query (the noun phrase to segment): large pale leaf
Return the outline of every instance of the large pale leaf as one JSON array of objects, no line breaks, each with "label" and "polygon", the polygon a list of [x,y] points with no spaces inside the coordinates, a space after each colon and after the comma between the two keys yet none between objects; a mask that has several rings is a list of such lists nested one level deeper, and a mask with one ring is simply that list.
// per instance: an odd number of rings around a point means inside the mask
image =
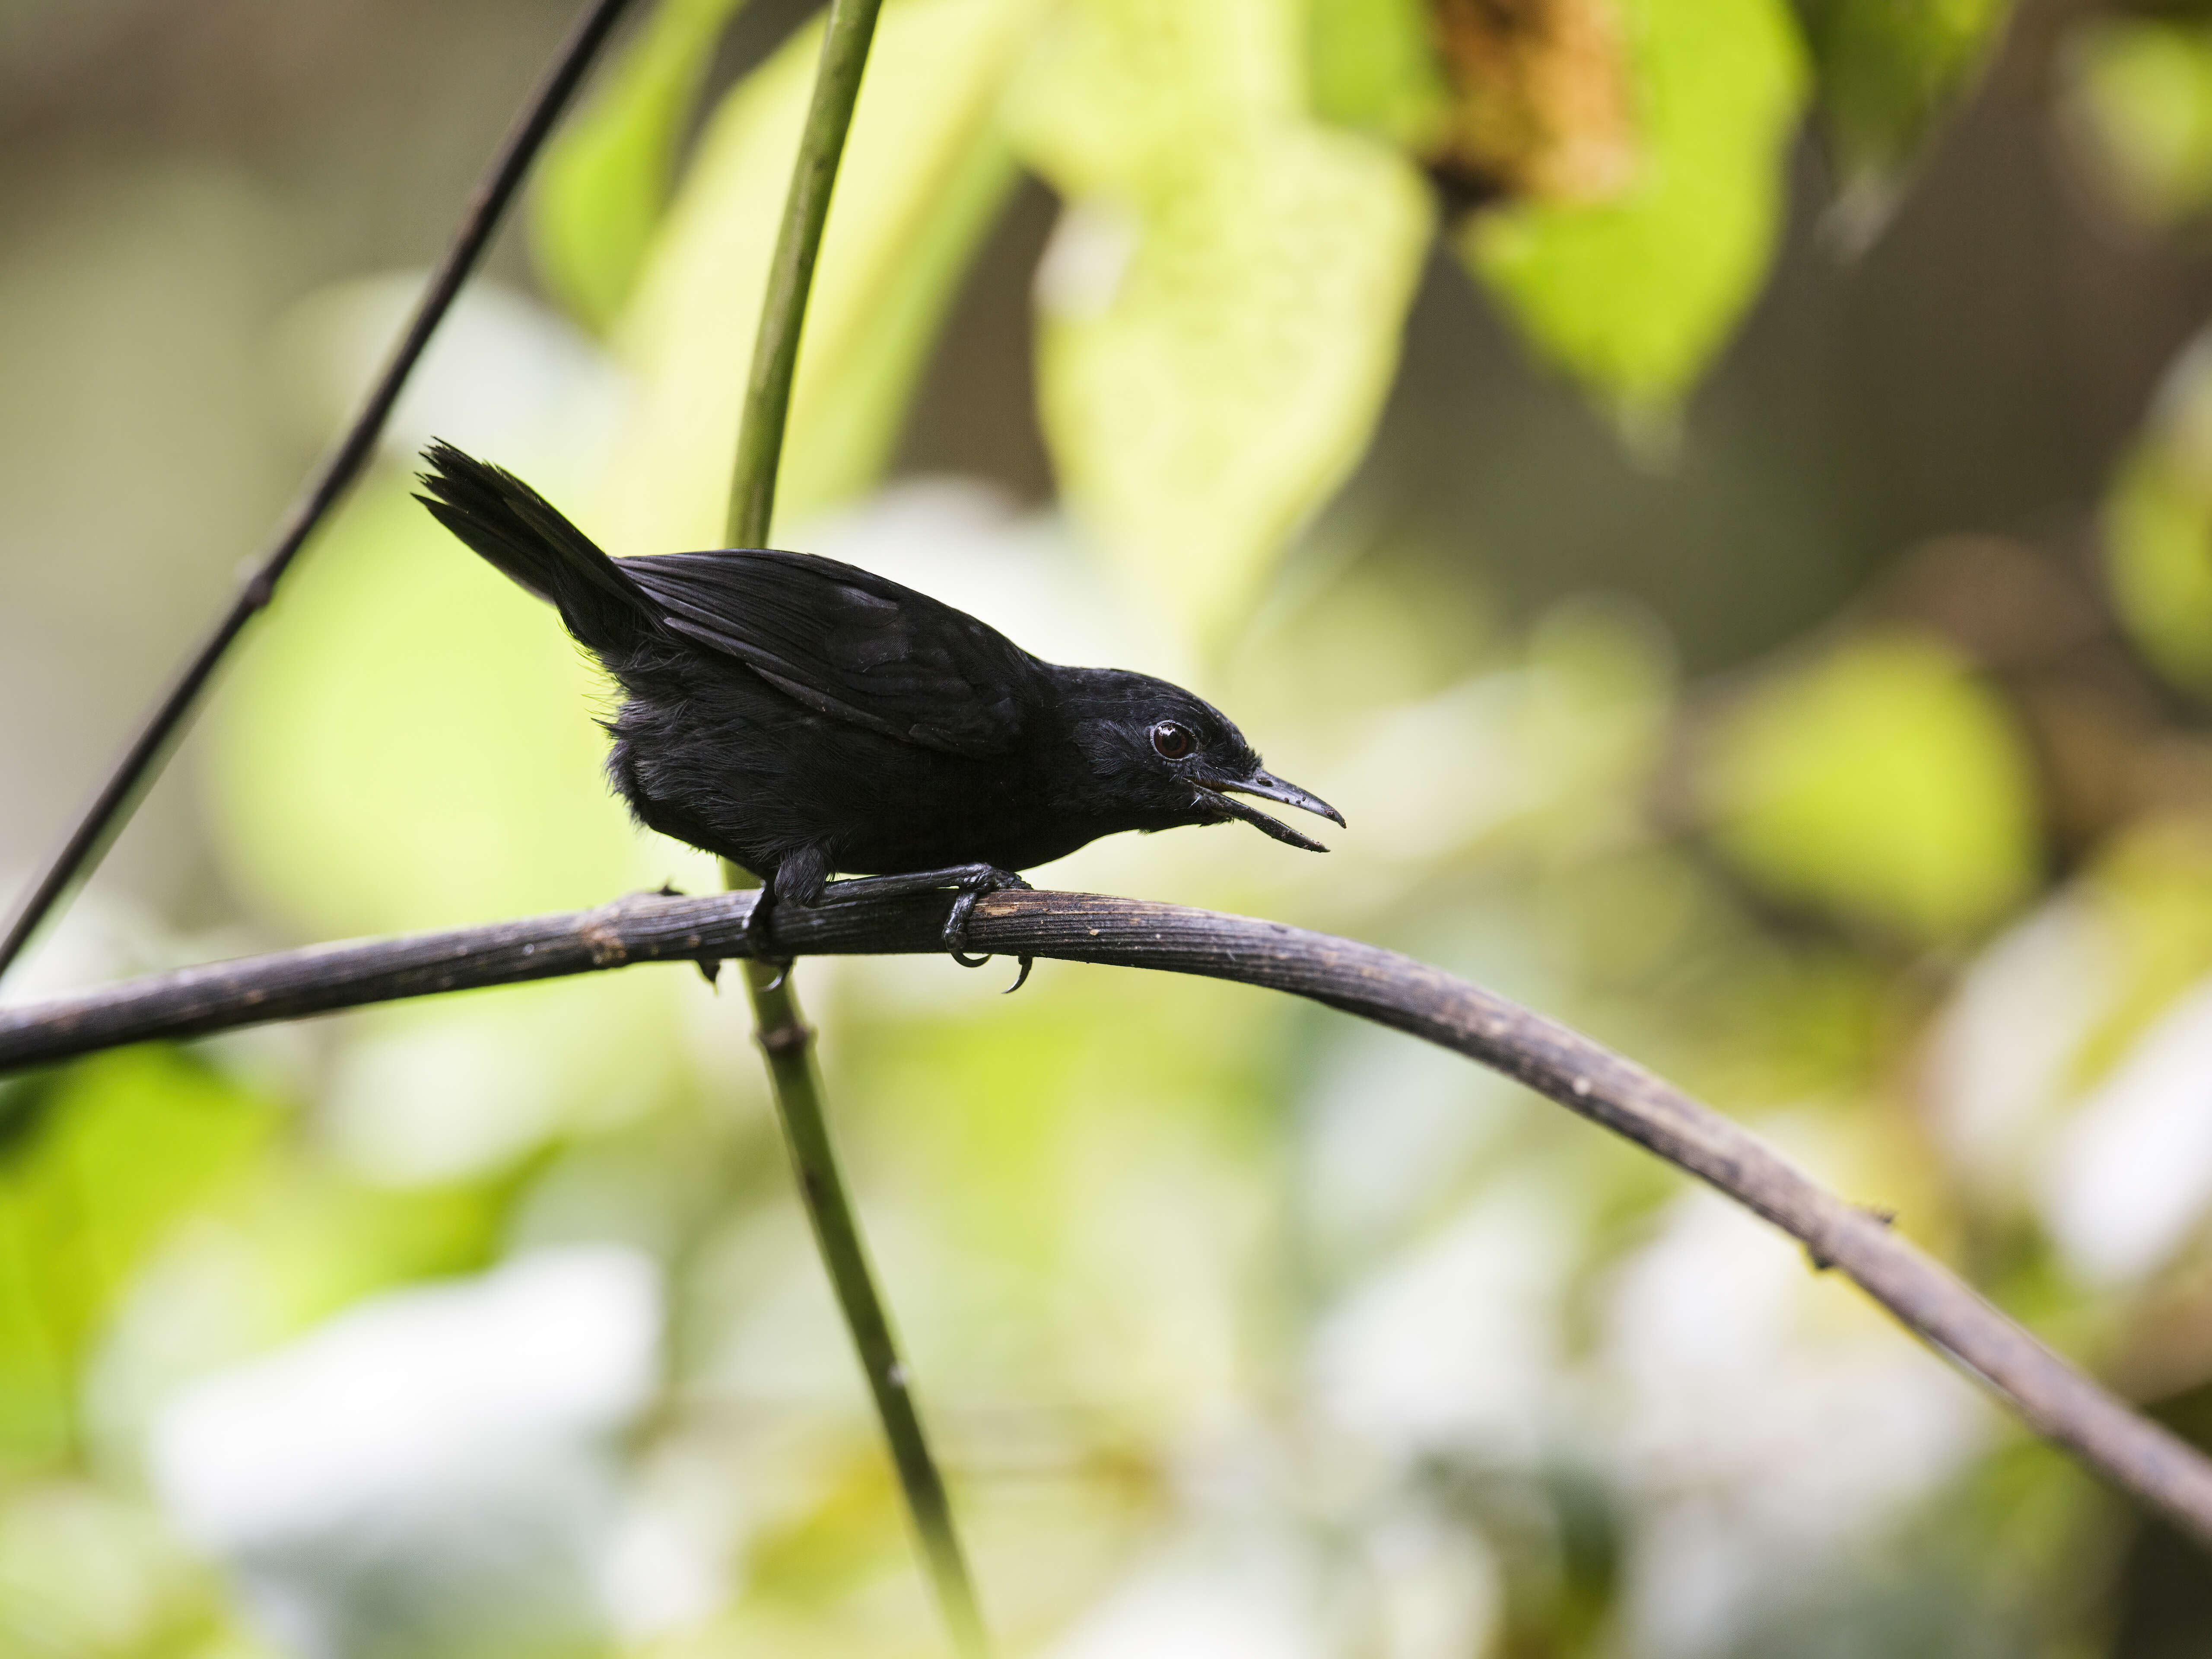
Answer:
[{"label": "large pale leaf", "polygon": [[1277,0],[1237,0],[1196,7],[1152,0],[1079,0],[1020,87],[1012,112],[1018,147],[1073,203],[1040,274],[1039,407],[1065,497],[1133,580],[1193,635],[1211,635],[1238,617],[1295,529],[1331,495],[1367,446],[1396,363],[1400,333],[1431,228],[1428,195],[1409,165],[1389,149],[1305,118],[1296,10]]},{"label": "large pale leaf", "polygon": [[1415,148],[1435,137],[1446,118],[1449,93],[1437,56],[1431,20],[1424,0],[1309,0],[1306,60],[1311,105],[1316,116]]},{"label": "large pale leaf", "polygon": [[1777,892],[1920,942],[1950,940],[1991,921],[2033,889],[2040,855],[2032,767],[2021,735],[1999,698],[1943,646],[1914,635],[1865,637],[1757,687],[1718,726],[1701,780],[1703,799],[1722,847],[1753,878]]},{"label": "large pale leaf", "polygon": [[598,331],[610,325],[628,298],[669,197],[678,147],[726,21],[743,0],[663,0],[648,24],[608,77],[607,84],[558,136],[544,156],[532,205],[531,240],[538,270],[549,291],[576,319]]},{"label": "large pale leaf", "polygon": [[[1030,0],[894,0],[883,13],[837,181],[802,339],[779,493],[779,523],[821,509],[868,487],[886,462],[939,317],[1015,175],[990,118],[1032,9]],[[656,552],[722,544],[738,422],[765,283],[819,46],[818,25],[804,29],[727,98],[705,133],[616,337],[639,386],[611,482],[611,529],[621,551]]]},{"label": "large pale leaf", "polygon": [[1807,89],[1803,48],[1784,0],[1621,0],[1632,64],[1637,152],[1630,183],[1605,202],[1521,201],[1474,215],[1460,231],[1459,249],[1476,276],[1495,294],[1540,354],[1578,379],[1601,401],[1630,419],[1663,416],[1723,345],[1755,294],[1773,253],[1784,201],[1787,149]]}]

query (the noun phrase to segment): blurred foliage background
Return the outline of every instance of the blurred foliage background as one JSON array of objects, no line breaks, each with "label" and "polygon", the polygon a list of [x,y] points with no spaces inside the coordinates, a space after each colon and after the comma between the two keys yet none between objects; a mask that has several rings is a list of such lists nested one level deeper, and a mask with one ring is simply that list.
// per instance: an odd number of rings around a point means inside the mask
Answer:
[{"label": "blurred foliage background", "polygon": [[[1228,830],[1095,845],[1046,880],[1246,910],[1384,942],[1486,981],[1670,1073],[1871,1204],[2123,1393],[2212,1441],[2212,11],[2058,0],[889,0],[840,185],[801,361],[778,539],[878,568],[983,614],[1046,656],[1141,666],[1195,684],[1352,823],[1322,860]],[[1024,994],[917,959],[805,963],[840,1132],[1006,1650],[1060,1659],[2205,1654],[2212,1609],[2202,1561],[2001,1419],[1962,1381],[1754,1223],[1513,1087],[1383,1032],[1237,988],[1047,963]],[[739,1008],[687,972],[644,969],[106,1057],[0,1086],[0,1652],[207,1659],[930,1655],[940,1650],[872,1418],[787,1181]],[[797,0],[657,0],[547,160],[527,217],[450,325],[396,421],[383,464],[301,566],[102,877],[9,996],[231,952],[714,884],[706,860],[629,827],[599,777],[603,692],[553,623],[405,499],[410,453],[434,431],[523,471],[618,552],[711,544],[817,24]],[[26,876],[344,413],[494,138],[566,23],[566,0],[12,0],[0,23],[0,871]]]}]

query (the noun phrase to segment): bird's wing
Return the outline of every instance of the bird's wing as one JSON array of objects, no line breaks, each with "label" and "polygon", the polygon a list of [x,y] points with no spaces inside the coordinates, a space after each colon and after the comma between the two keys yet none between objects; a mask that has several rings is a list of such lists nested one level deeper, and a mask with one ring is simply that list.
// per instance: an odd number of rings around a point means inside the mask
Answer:
[{"label": "bird's wing", "polygon": [[1024,692],[1042,671],[1036,660],[978,619],[878,575],[815,556],[766,550],[721,550],[619,559],[617,564],[663,611],[669,629],[740,660],[793,698],[822,714],[908,742],[958,755],[984,757],[1005,751],[1021,733]]}]

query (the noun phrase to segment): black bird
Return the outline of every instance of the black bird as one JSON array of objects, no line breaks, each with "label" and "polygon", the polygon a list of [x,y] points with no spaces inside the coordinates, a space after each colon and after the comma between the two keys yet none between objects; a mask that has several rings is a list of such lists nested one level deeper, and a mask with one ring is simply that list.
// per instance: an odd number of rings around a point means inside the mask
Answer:
[{"label": "black bird", "polygon": [[983,892],[1027,884],[1012,872],[1054,860],[1104,835],[1243,819],[1285,843],[1320,853],[1325,847],[1232,796],[1250,795],[1345,822],[1326,802],[1269,774],[1233,723],[1206,702],[1170,683],[1125,670],[1062,666],[1039,660],[976,618],[882,576],[827,558],[779,550],[726,550],[612,559],[515,476],[439,441],[427,449],[422,503],[465,543],[523,587],[555,605],[571,635],[601,661],[626,696],[611,722],[610,778],[641,824],[744,866],[765,883],[757,924],[778,901],[811,907],[823,899],[833,871],[878,878],[836,884],[833,897],[957,887],[945,942],[963,964],[966,920]]}]

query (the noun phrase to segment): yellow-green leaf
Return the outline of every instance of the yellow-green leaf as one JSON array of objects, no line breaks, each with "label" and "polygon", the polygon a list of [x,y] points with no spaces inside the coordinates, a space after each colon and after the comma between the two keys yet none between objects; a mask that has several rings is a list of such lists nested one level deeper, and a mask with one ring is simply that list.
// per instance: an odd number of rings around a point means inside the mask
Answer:
[{"label": "yellow-green leaf", "polygon": [[1724,343],[1757,291],[1772,255],[1784,207],[1788,146],[1806,94],[1804,49],[1784,0],[1622,0],[1633,64],[1637,155],[1631,182],[1606,202],[1527,201],[1473,215],[1458,235],[1460,253],[1544,356],[1574,376],[1614,411],[1632,420],[1663,418]]},{"label": "yellow-green leaf", "polygon": [[1196,7],[1157,0],[1082,0],[1062,13],[1059,32],[1018,88],[1012,118],[1021,151],[1072,203],[1039,275],[1038,404],[1064,497],[1137,586],[1175,593],[1175,617],[1204,637],[1240,617],[1292,532],[1334,493],[1366,447],[1396,364],[1400,332],[1431,225],[1428,193],[1407,162],[1385,147],[1315,123],[1303,115],[1297,11],[1281,0],[1236,0]]},{"label": "yellow-green leaf", "polygon": [[667,202],[678,147],[725,25],[742,0],[665,0],[608,78],[606,85],[556,138],[544,157],[530,220],[532,249],[546,289],[576,319],[596,331],[606,329],[627,300]]},{"label": "yellow-green leaf", "polygon": [[2180,219],[2202,210],[2212,198],[2212,29],[2196,21],[2107,16],[2093,19],[2075,30],[2062,57],[2063,100],[2075,132],[2086,142],[2125,208],[2153,223]]},{"label": "yellow-green leaf", "polygon": [[2154,450],[2136,455],[2124,465],[2104,511],[2105,552],[2111,593],[2118,615],[2147,658],[2172,680],[2199,690],[2212,691],[2212,493],[2172,456]]},{"label": "yellow-green leaf", "polygon": [[2148,659],[2172,682],[2201,692],[2212,693],[2212,348],[2201,341],[2179,357],[2136,446],[2118,469],[2104,505],[2102,548],[2111,598],[2124,625]]},{"label": "yellow-green leaf", "polygon": [[1759,686],[1718,725],[1700,781],[1704,805],[1721,847],[1752,877],[1777,893],[1923,943],[1954,939],[1993,921],[2034,887],[2041,859],[2031,761],[2008,708],[1948,648],[1918,635],[1889,634],[1863,638]]},{"label": "yellow-green leaf", "polygon": [[[779,522],[822,509],[868,488],[887,460],[940,315],[1015,176],[991,118],[1033,9],[1030,0],[895,0],[883,13],[838,177],[802,338],[780,483]],[[620,550],[653,552],[720,544],[739,412],[767,276],[818,49],[819,24],[804,29],[730,94],[711,120],[616,335],[619,352],[637,375],[636,401],[618,451],[609,519]]]}]

